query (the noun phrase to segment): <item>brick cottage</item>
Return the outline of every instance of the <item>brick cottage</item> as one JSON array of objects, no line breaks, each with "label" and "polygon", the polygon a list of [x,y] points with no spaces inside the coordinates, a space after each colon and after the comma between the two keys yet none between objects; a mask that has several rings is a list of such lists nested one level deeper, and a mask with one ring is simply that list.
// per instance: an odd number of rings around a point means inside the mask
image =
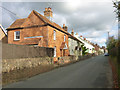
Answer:
[{"label": "brick cottage", "polygon": [[68,39],[68,35],[72,35],[67,32],[67,25],[66,27],[64,23],[62,28],[61,26],[60,26],[52,21],[53,13],[50,7],[46,8],[45,7],[44,16],[38,13],[37,11],[33,10],[27,18],[19,19],[17,19],[8,29],[7,27],[8,33],[8,43],[11,44],[28,45],[33,45],[43,47],[49,47],[54,48],[54,57],[59,57],[68,56],[69,54]]}]

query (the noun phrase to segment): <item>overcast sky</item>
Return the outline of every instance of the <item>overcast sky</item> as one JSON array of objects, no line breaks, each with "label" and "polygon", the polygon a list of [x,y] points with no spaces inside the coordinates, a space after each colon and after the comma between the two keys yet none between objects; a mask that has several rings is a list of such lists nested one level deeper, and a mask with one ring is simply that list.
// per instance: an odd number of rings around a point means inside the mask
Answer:
[{"label": "overcast sky", "polygon": [[[74,28],[74,32],[79,34],[83,36],[89,40],[94,43],[98,43],[100,46],[104,45],[105,47],[105,43],[107,38],[107,32],[110,31],[110,35],[115,35],[116,38],[117,36],[117,23],[112,2],[112,0],[76,0],[72,0],[69,2],[64,2],[68,0],[64,0],[63,2],[55,2],[48,0],[45,2],[41,2],[40,0],[36,2],[32,1],[31,3],[30,0],[27,2],[23,2],[25,1],[21,0],[18,2],[2,2],[2,6],[13,12],[22,18],[27,18],[29,14],[30,14],[32,10],[36,10],[38,12],[43,15],[43,11],[48,7],[51,7],[53,12],[53,21],[60,25],[61,27],[64,23],[65,24],[68,26],[68,30],[69,34]],[[4,28],[6,28],[10,26],[18,17],[4,9],[2,9],[2,24]],[[50,2],[46,2],[48,1]]]}]

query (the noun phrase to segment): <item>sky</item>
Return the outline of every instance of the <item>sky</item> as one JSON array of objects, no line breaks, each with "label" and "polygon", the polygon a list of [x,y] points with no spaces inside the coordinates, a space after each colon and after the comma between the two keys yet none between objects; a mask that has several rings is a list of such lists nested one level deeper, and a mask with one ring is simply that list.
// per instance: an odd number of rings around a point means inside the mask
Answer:
[{"label": "sky", "polygon": [[[86,38],[90,41],[101,46],[106,46],[106,44],[105,43],[108,36],[108,31],[110,32],[110,36],[115,36],[116,39],[118,35],[118,28],[116,16],[115,11],[114,13],[115,8],[113,7],[112,0],[33,0],[26,0],[28,1],[22,0],[11,0],[13,1],[4,0],[4,3],[2,0],[2,6],[16,14],[18,15],[15,15],[2,8],[2,24],[4,28],[8,28],[16,19],[23,18],[27,18],[29,14],[30,14],[32,10],[35,10],[41,14],[44,15],[43,11],[48,7],[51,7],[53,12],[53,21],[58,24],[62,27],[64,23],[67,27],[68,25],[68,31],[70,34],[73,28],[75,35],[77,32],[80,36],[81,35]],[[1,6],[0,8],[1,10]]]}]

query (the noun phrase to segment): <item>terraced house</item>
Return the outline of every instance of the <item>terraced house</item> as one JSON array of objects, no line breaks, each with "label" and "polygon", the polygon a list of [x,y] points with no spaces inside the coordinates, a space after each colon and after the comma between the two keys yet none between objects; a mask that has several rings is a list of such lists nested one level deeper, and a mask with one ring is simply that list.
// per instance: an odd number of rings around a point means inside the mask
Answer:
[{"label": "terraced house", "polygon": [[33,10],[27,18],[19,19],[16,20],[11,26],[7,28],[8,32],[8,43],[11,44],[28,45],[33,45],[43,47],[49,47],[54,48],[54,57],[59,57],[68,56],[69,54],[68,39],[68,35],[70,35],[67,30],[67,25],[66,27],[64,23],[62,28],[61,26],[60,26],[52,21],[53,15],[53,13],[50,7],[46,8],[45,7],[44,16],[38,13],[37,11]]}]

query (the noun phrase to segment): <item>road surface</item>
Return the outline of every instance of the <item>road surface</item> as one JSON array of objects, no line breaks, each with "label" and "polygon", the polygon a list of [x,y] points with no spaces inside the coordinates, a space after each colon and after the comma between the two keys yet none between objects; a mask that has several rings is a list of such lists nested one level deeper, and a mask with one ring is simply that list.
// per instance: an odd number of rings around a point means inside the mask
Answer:
[{"label": "road surface", "polygon": [[99,56],[93,57],[86,60],[81,61],[67,66],[58,68],[53,70],[49,72],[44,73],[33,77],[26,80],[11,84],[8,85],[3,88],[111,88],[113,84],[112,81],[112,72],[108,61],[108,57],[101,55]]}]

